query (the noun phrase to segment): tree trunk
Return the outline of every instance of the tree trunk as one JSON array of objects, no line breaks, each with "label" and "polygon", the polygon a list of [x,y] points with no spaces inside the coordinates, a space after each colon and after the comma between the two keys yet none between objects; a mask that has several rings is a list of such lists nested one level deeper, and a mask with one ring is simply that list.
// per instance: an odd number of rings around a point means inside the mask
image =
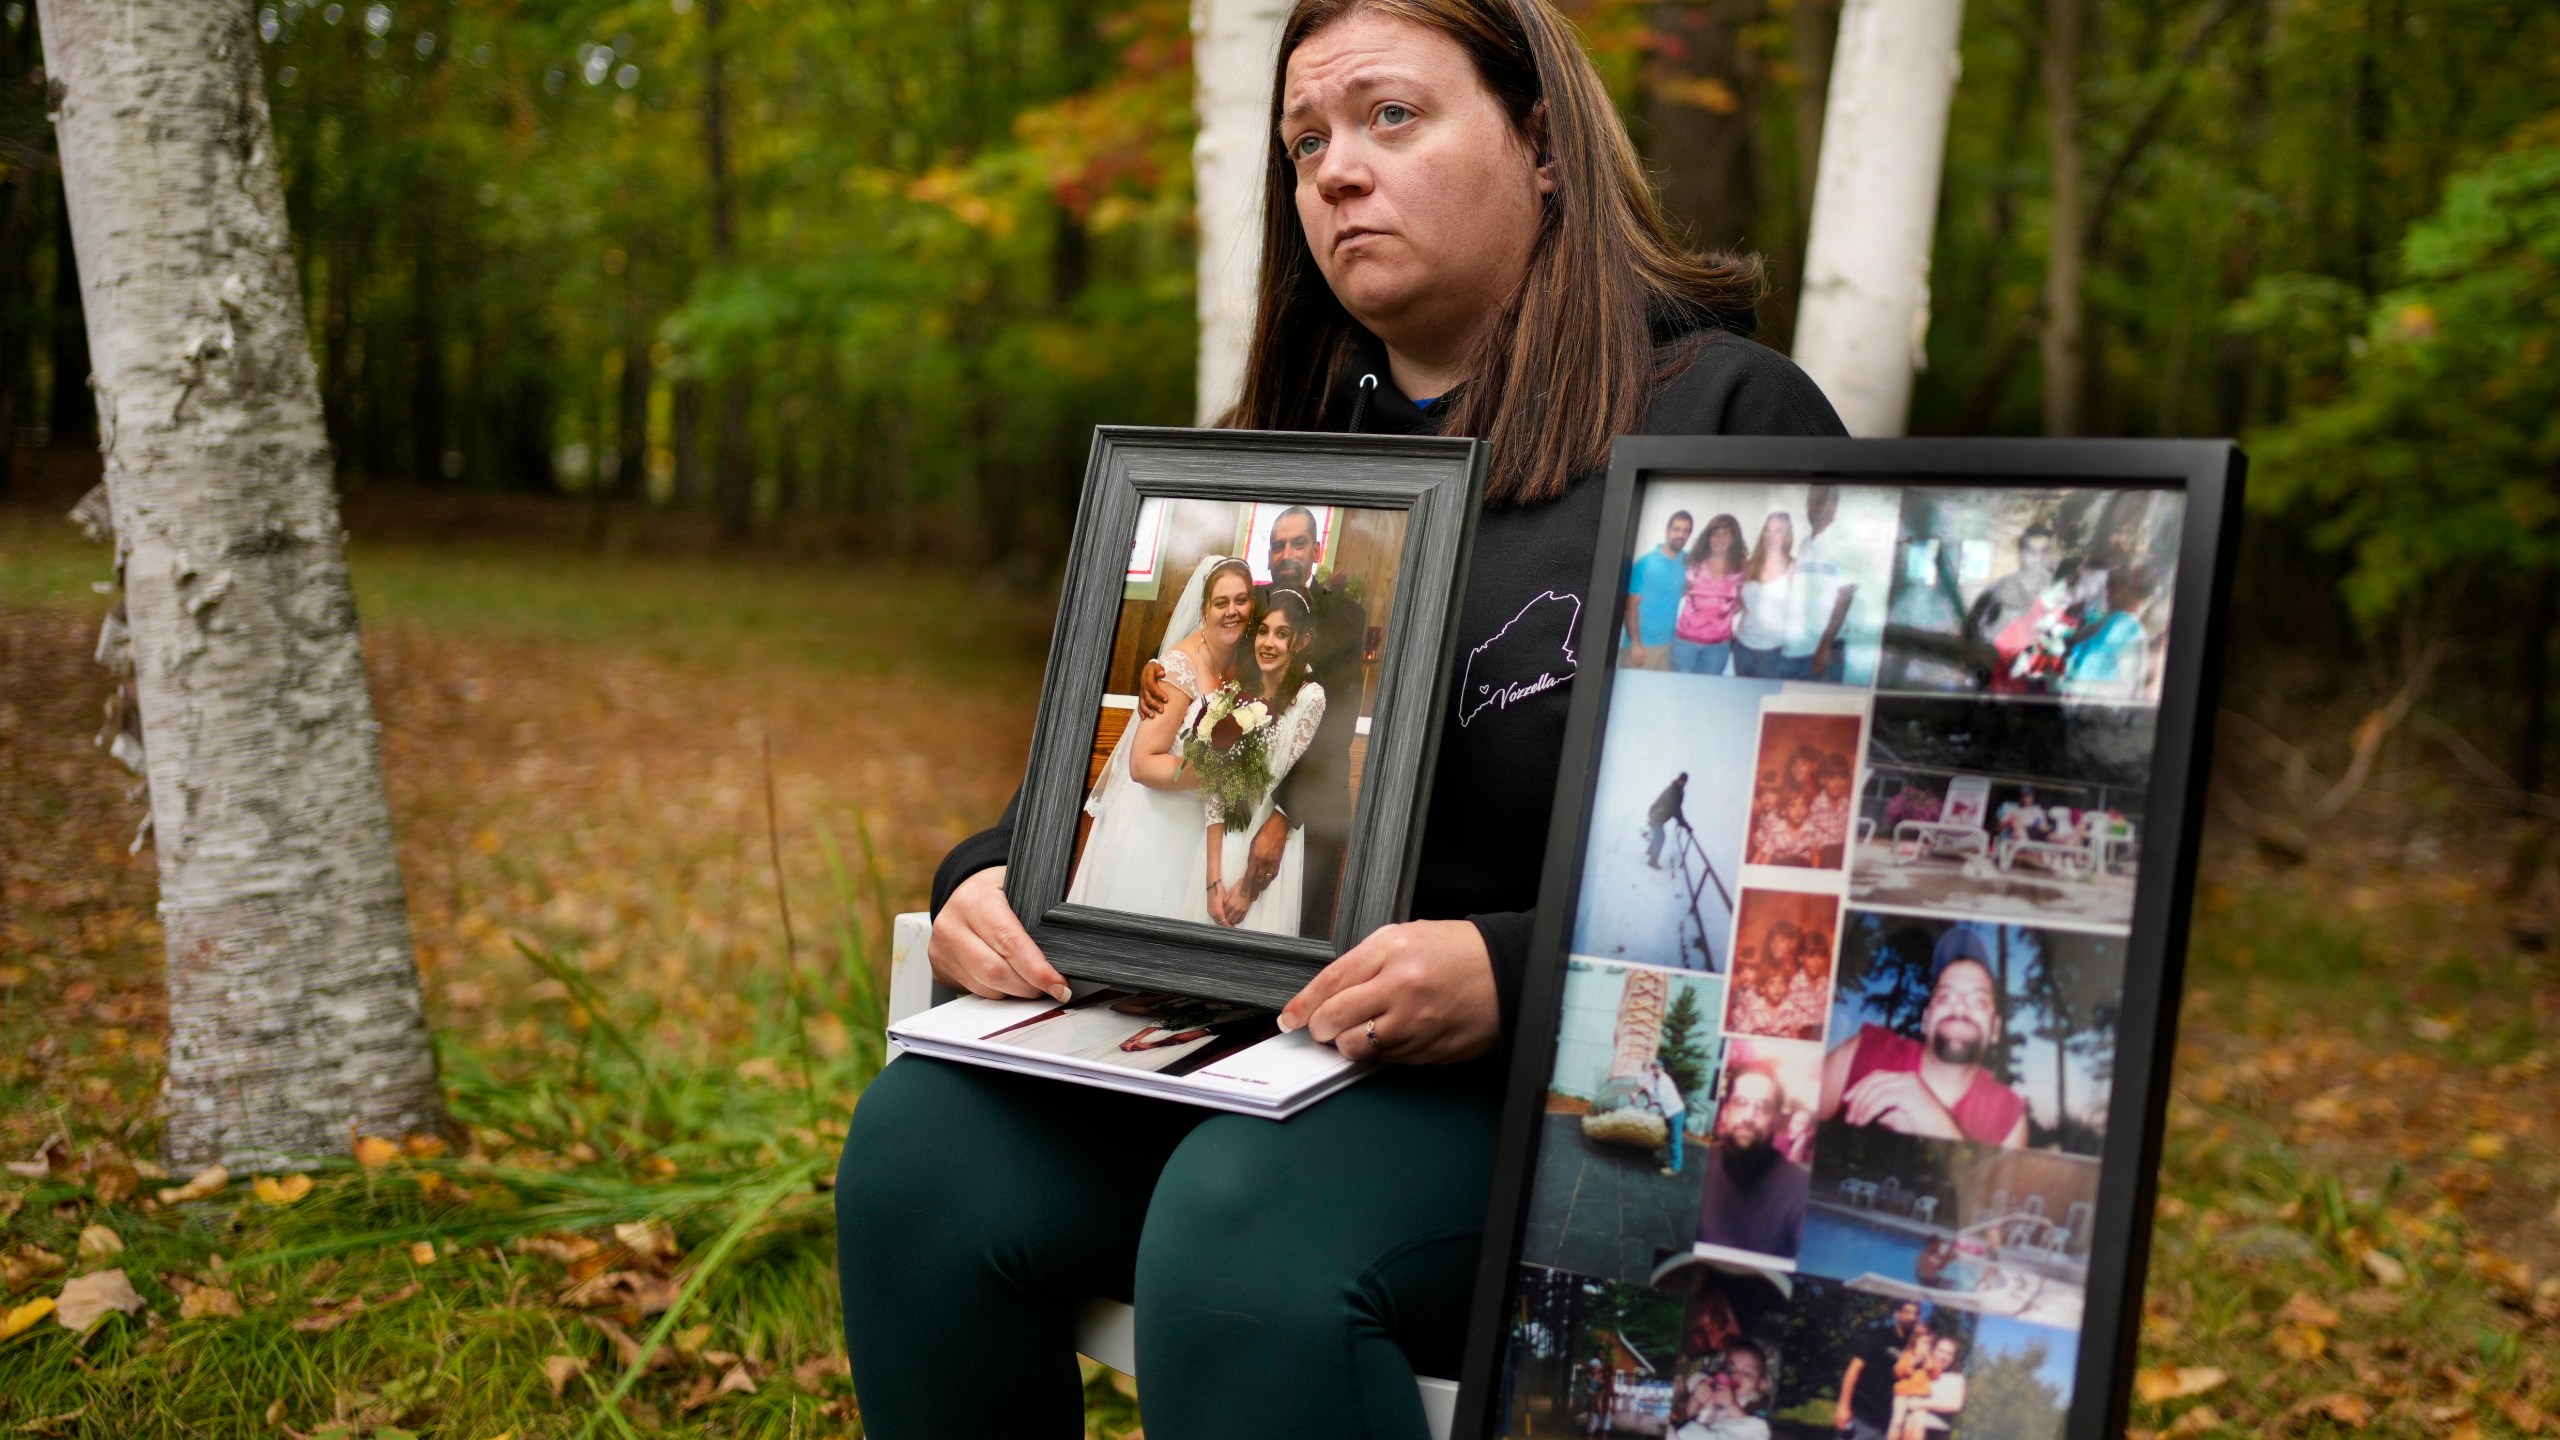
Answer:
[{"label": "tree trunk", "polygon": [[248,0],[38,0],[97,377],[104,461],[136,658],[167,946],[169,1014],[164,1151],[172,1167],[262,1168],[344,1151],[350,1130],[397,1135],[441,1126],[435,1061],[423,1015],[312,362]]},{"label": "tree trunk", "polygon": [[1260,257],[1262,189],[1275,144],[1269,112],[1280,25],[1288,7],[1279,0],[1192,0],[1197,130],[1193,156],[1198,228],[1196,414],[1201,424],[1213,423],[1240,395],[1253,320]]},{"label": "tree trunk", "polygon": [[2512,771],[2518,789],[2526,796],[2538,794],[2542,783],[2541,749],[2548,718],[2548,651],[2555,607],[2555,566],[2547,558],[2531,577],[2529,603],[2520,642],[2517,686],[2525,703],[2514,748]]},{"label": "tree trunk", "polygon": [[612,493],[618,498],[629,502],[648,498],[648,409],[652,380],[651,350],[653,343],[646,296],[639,282],[636,252],[627,263],[624,277],[624,331],[616,426],[618,462]]},{"label": "tree trunk", "polygon": [[2087,252],[2087,220],[2078,92],[2082,38],[2082,0],[2046,0],[2041,69],[2045,98],[2051,187],[2041,337],[2044,430],[2051,437],[2080,434],[2086,382],[2084,276]]},{"label": "tree trunk", "polygon": [[1794,357],[1821,385],[1854,436],[1898,436],[1906,425],[1914,374],[1922,362],[1929,314],[1929,265],[1950,106],[1957,74],[1962,0],[1848,0],[1842,11],[1826,107]]}]

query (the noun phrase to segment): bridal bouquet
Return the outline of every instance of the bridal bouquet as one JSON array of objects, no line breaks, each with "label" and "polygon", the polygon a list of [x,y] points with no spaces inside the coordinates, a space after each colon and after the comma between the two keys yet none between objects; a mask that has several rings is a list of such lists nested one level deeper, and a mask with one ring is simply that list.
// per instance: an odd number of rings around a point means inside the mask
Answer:
[{"label": "bridal bouquet", "polygon": [[1268,751],[1269,728],[1274,718],[1270,707],[1263,699],[1244,697],[1240,685],[1230,682],[1211,694],[1181,738],[1182,756],[1200,778],[1203,800],[1213,798],[1232,824],[1242,824],[1273,784]]}]

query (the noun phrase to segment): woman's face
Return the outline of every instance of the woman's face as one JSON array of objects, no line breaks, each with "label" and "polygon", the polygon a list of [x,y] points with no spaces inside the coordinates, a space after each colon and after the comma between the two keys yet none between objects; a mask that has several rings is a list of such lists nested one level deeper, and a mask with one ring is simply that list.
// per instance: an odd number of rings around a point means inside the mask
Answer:
[{"label": "woman's face", "polygon": [[1773,513],[1764,523],[1760,539],[1760,548],[1765,552],[1785,555],[1791,550],[1792,524],[1790,517],[1783,513]]},{"label": "woman's face", "polygon": [[1437,359],[1463,346],[1506,299],[1521,277],[1540,228],[1544,196],[1554,185],[1457,42],[1409,21],[1363,11],[1318,30],[1290,55],[1285,73],[1279,141],[1295,172],[1296,209],[1316,265],[1345,309],[1393,347]]},{"label": "woman's face", "polygon": [[1264,676],[1276,679],[1285,669],[1295,649],[1296,632],[1289,616],[1285,611],[1275,609],[1266,613],[1256,628],[1253,651],[1258,669]]},{"label": "woman's face", "polygon": [[1708,536],[1709,556],[1724,562],[1729,568],[1738,537],[1737,532],[1729,526],[1719,525],[1711,529]]},{"label": "woman's face", "polygon": [[1242,635],[1251,610],[1251,590],[1249,578],[1241,574],[1231,571],[1220,575],[1212,584],[1203,605],[1202,626],[1204,634],[1211,643],[1223,647],[1232,647]]}]

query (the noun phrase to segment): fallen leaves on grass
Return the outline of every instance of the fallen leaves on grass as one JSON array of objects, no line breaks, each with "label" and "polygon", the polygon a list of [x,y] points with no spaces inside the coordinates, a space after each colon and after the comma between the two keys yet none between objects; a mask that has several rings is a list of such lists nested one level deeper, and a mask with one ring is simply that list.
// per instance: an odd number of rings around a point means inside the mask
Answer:
[{"label": "fallen leaves on grass", "polygon": [[78,1238],[77,1251],[81,1262],[92,1263],[121,1252],[126,1248],[122,1239],[115,1230],[102,1224],[91,1224],[82,1229]]},{"label": "fallen leaves on grass", "polygon": [[0,1313],[0,1342],[4,1342],[30,1329],[56,1308],[56,1301],[51,1297],[40,1297]]},{"label": "fallen leaves on grass", "polygon": [[71,1156],[66,1136],[57,1133],[50,1136],[37,1147],[28,1160],[7,1162],[5,1169],[23,1177],[42,1180],[55,1173],[71,1168]]},{"label": "fallen leaves on grass", "polygon": [[553,1354],[542,1361],[543,1374],[555,1398],[562,1397],[571,1380],[583,1374],[587,1368],[587,1361],[582,1358],[565,1354]]},{"label": "fallen leaves on grass", "polygon": [[2226,1383],[2229,1377],[2226,1371],[2212,1367],[2161,1366],[2139,1370],[2135,1378],[2136,1397],[2146,1404],[2159,1404],[2169,1400],[2194,1396],[2208,1392]]},{"label": "fallen leaves on grass", "polygon": [[2328,1346],[2327,1333],[2316,1326],[2292,1323],[2280,1323],[2274,1327],[2270,1335],[2270,1345],[2279,1356],[2289,1361],[2315,1361],[2327,1352]]},{"label": "fallen leaves on grass", "polygon": [[359,1165],[369,1168],[377,1167],[388,1163],[399,1156],[400,1148],[395,1142],[378,1136],[362,1136],[353,1143],[353,1154]]},{"label": "fallen leaves on grass", "polygon": [[2296,1292],[2277,1313],[2277,1320],[2298,1325],[2329,1329],[2337,1328],[2342,1321],[2338,1311],[2305,1292]]},{"label": "fallen leaves on grass", "polygon": [[2198,1435],[2222,1427],[2225,1421],[2210,1403],[2198,1405],[2182,1413],[2167,1427],[2159,1433],[2163,1440],[2173,1440],[2177,1437]]},{"label": "fallen leaves on grass", "polygon": [[2353,1429],[2362,1429],[2371,1422],[2374,1412],[2371,1402],[2360,1395],[2345,1391],[2333,1391],[2310,1397],[2296,1403],[2287,1413],[2297,1418],[2318,1414]]},{"label": "fallen leaves on grass", "polygon": [[14,1289],[28,1281],[64,1271],[68,1268],[63,1258],[32,1243],[23,1243],[0,1255],[0,1290]]},{"label": "fallen leaves on grass", "polygon": [[[591,1315],[580,1318],[606,1338],[614,1350],[619,1364],[627,1370],[639,1362],[644,1347],[625,1328],[604,1317]],[[649,1357],[649,1369],[676,1369],[684,1363],[670,1348],[662,1347]]]},{"label": "fallen leaves on grass", "polygon": [[812,1358],[793,1367],[791,1373],[796,1383],[811,1393],[824,1393],[829,1379],[850,1377],[849,1359],[846,1355],[840,1353]]},{"label": "fallen leaves on grass", "polygon": [[310,1174],[296,1173],[280,1177],[259,1176],[252,1182],[252,1192],[258,1200],[272,1207],[282,1208],[292,1205],[305,1198],[312,1192],[314,1182]]},{"label": "fallen leaves on grass", "polygon": [[120,1205],[135,1193],[144,1177],[137,1166],[117,1160],[95,1161],[90,1168],[90,1186],[95,1199],[102,1205]]},{"label": "fallen leaves on grass", "polygon": [[133,1313],[144,1309],[144,1301],[134,1289],[124,1270],[117,1268],[84,1275],[66,1281],[57,1298],[54,1316],[60,1324],[77,1332],[84,1332],[110,1312]]},{"label": "fallen leaves on grass", "polygon": [[680,1251],[673,1233],[663,1221],[651,1221],[614,1224],[613,1231],[614,1237],[638,1259],[662,1266],[679,1258]]},{"label": "fallen leaves on grass", "polygon": [[574,1284],[561,1294],[561,1302],[579,1309],[623,1310],[642,1317],[662,1313],[673,1303],[678,1291],[676,1284],[664,1277],[640,1271],[619,1270],[604,1273]]},{"label": "fallen leaves on grass", "polygon": [[181,1204],[209,1197],[223,1191],[229,1184],[229,1174],[225,1166],[215,1165],[199,1171],[183,1185],[158,1190],[158,1200],[164,1204]]},{"label": "fallen leaves on grass", "polygon": [[289,1327],[296,1332],[308,1334],[325,1333],[336,1328],[363,1311],[367,1307],[361,1296],[331,1298],[315,1301],[310,1312],[294,1320]]},{"label": "fallen leaves on grass", "polygon": [[236,1293],[228,1289],[199,1285],[187,1291],[181,1299],[180,1320],[188,1320],[207,1317],[240,1318],[245,1313]]},{"label": "fallen leaves on grass", "polygon": [[2367,1249],[2360,1258],[2365,1267],[2384,1287],[2399,1288],[2408,1284],[2410,1276],[2406,1265],[2393,1255],[2378,1249]]},{"label": "fallen leaves on grass", "polygon": [[421,1240],[412,1243],[408,1248],[408,1255],[413,1264],[424,1267],[436,1263],[438,1256],[436,1247],[432,1241]]}]

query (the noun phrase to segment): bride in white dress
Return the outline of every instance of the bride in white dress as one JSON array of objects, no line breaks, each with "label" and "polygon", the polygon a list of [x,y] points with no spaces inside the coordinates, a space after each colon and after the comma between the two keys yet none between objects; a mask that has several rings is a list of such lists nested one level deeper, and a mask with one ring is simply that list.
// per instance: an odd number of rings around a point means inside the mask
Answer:
[{"label": "bride in white dress", "polygon": [[1242,688],[1263,698],[1277,713],[1267,740],[1271,785],[1257,800],[1249,817],[1223,815],[1216,797],[1202,797],[1208,827],[1204,854],[1206,883],[1194,891],[1190,918],[1250,930],[1291,935],[1300,934],[1305,862],[1305,832],[1292,827],[1275,876],[1262,893],[1246,902],[1241,883],[1247,872],[1253,836],[1272,812],[1276,789],[1313,740],[1328,702],[1323,687],[1311,679],[1305,655],[1314,637],[1308,601],[1296,590],[1274,589],[1256,606],[1251,643],[1252,672]]},{"label": "bride in white dress", "polygon": [[1158,652],[1168,687],[1178,693],[1154,720],[1133,720],[1121,737],[1084,807],[1094,821],[1065,898],[1070,903],[1167,918],[1205,918],[1201,830],[1204,815],[1196,777],[1179,755],[1178,738],[1195,701],[1234,678],[1254,599],[1250,569],[1242,559],[1213,555],[1200,562],[1178,602]]}]

